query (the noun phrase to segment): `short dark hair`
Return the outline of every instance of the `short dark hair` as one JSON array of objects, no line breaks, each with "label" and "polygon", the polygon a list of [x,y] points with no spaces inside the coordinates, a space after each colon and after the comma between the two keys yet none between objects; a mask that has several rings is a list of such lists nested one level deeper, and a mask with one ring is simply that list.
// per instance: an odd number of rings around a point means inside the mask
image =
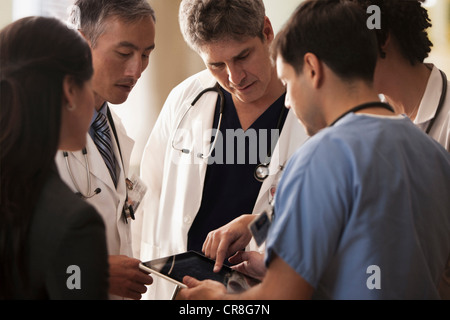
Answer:
[{"label": "short dark hair", "polygon": [[428,36],[426,30],[432,26],[427,10],[422,6],[423,0],[353,0],[362,6],[365,11],[370,5],[377,5],[381,11],[381,28],[376,30],[377,34],[379,49],[382,58],[385,54],[380,47],[385,44],[388,35],[394,36],[398,43],[402,54],[413,65],[418,62],[422,63],[428,56],[433,45]]},{"label": "short dark hair", "polygon": [[331,0],[311,1],[307,0],[300,5],[287,23],[277,36],[274,45],[274,56],[280,55],[285,62],[293,66],[297,73],[301,73],[303,66],[303,56],[309,52],[314,54],[339,76],[343,79],[361,78],[372,82],[377,59],[377,45],[375,33],[367,28],[367,15],[360,6],[347,0]]},{"label": "short dark hair", "polygon": [[155,12],[148,2],[147,0],[76,0],[75,5],[80,11],[74,10],[72,11],[72,15],[78,13],[79,11],[80,17],[70,16],[72,24],[75,24],[76,18],[80,18],[80,30],[91,43],[92,47],[95,47],[97,39],[105,30],[104,22],[109,18],[113,16],[117,17],[126,22],[134,22],[144,17],[150,16],[155,23],[156,20]]},{"label": "short dark hair", "polygon": [[262,41],[263,35],[265,12],[265,7],[262,0],[183,0],[180,5],[179,16],[180,27],[184,38],[190,47],[197,51],[202,46],[207,43],[222,40],[242,40],[248,37],[259,37]]}]

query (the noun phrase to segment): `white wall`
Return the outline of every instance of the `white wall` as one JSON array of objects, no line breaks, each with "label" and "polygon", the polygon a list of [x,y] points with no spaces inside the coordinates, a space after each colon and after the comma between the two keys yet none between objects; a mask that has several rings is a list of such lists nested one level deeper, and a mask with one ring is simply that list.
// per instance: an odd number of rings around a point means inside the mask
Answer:
[{"label": "white wall", "polygon": [[263,0],[266,8],[266,14],[271,20],[275,33],[277,33],[283,25],[292,14],[297,7],[303,0]]},{"label": "white wall", "polygon": [[0,30],[4,27],[12,21],[13,21],[12,14],[13,8],[12,10],[13,4],[13,0],[1,0],[0,5]]},{"label": "white wall", "polygon": [[431,5],[427,8],[429,11],[429,16],[433,25],[430,32],[430,36],[433,46],[430,56],[427,61],[435,64],[448,75],[450,75],[450,0],[426,0]]}]

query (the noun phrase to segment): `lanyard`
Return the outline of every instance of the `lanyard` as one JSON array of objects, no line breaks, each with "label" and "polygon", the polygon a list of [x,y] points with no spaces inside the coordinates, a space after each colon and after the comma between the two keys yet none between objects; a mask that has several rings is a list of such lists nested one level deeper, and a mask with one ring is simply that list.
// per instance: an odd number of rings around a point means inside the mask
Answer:
[{"label": "lanyard", "polygon": [[377,107],[386,109],[394,113],[394,109],[389,105],[385,103],[379,102],[370,102],[355,107],[346,112],[335,120],[329,127],[333,126],[340,120],[350,113],[354,113],[359,111],[362,110]]}]

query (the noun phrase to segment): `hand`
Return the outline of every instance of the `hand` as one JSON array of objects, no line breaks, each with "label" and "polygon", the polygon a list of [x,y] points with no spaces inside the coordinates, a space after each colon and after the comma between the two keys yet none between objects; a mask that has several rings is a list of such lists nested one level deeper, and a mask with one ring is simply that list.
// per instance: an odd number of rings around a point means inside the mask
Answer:
[{"label": "hand", "polygon": [[266,273],[266,267],[264,261],[264,255],[258,252],[254,251],[244,252],[246,251],[239,251],[233,256],[229,259],[229,263],[236,264],[231,268],[245,274],[256,279],[261,280],[263,279]]},{"label": "hand", "polygon": [[149,285],[153,283],[153,278],[147,273],[138,268],[140,261],[136,259],[121,255],[111,255],[109,258],[109,272],[110,276],[109,281],[109,292],[115,295],[136,300],[140,300],[142,296],[147,290],[146,285]]},{"label": "hand", "polygon": [[189,289],[182,289],[178,292],[177,299],[182,300],[222,300],[227,292],[225,286],[217,281],[209,280],[200,281],[194,278],[187,276],[183,277],[183,282]]},{"label": "hand", "polygon": [[203,245],[202,252],[208,257],[216,261],[214,268],[214,272],[219,272],[225,259],[238,251],[244,249],[250,241],[252,237],[250,230],[248,228],[249,223],[256,217],[253,215],[242,215],[224,226],[209,233]]}]

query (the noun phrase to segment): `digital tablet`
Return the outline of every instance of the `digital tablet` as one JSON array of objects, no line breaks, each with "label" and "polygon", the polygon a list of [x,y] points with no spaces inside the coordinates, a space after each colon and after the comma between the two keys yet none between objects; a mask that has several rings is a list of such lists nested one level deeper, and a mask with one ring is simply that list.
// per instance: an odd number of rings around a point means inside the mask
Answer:
[{"label": "digital tablet", "polygon": [[208,279],[217,281],[223,284],[230,293],[237,293],[242,292],[259,283],[260,281],[247,276],[224,265],[218,273],[213,272],[214,261],[194,251],[190,251],[184,253],[157,259],[139,264],[141,269],[161,277],[178,285],[179,287],[186,288],[183,282],[184,276],[190,276],[200,281]]}]

